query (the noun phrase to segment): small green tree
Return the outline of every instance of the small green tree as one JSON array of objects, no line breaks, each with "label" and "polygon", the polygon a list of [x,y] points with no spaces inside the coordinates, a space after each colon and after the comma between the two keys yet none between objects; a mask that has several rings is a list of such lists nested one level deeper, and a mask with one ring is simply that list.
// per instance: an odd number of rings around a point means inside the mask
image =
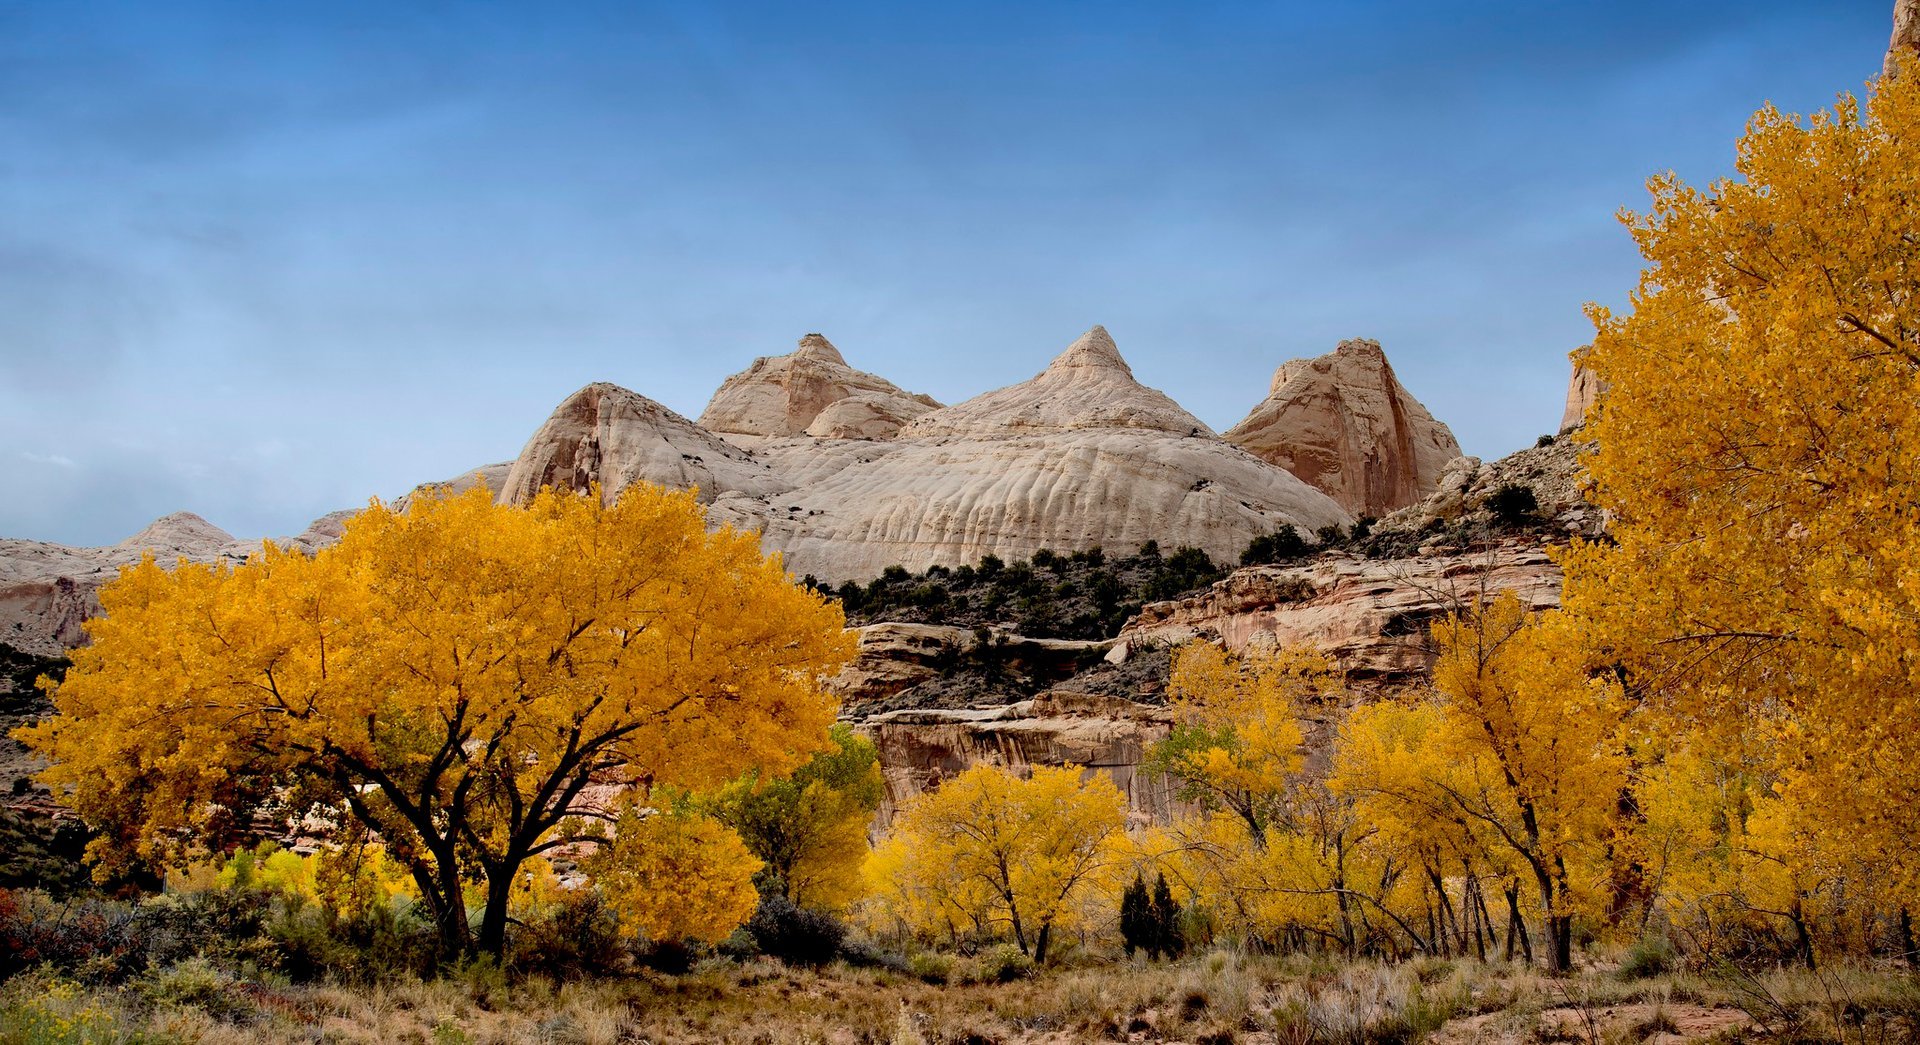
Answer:
[{"label": "small green tree", "polygon": [[1181,930],[1181,906],[1174,900],[1164,872],[1157,877],[1151,902],[1150,918],[1152,943],[1149,948],[1150,954],[1164,953],[1170,958],[1177,958],[1184,952],[1185,943]]},{"label": "small green tree", "polygon": [[1152,954],[1158,951],[1153,921],[1152,903],[1143,877],[1137,873],[1135,879],[1123,892],[1120,908],[1120,927],[1126,955],[1131,960],[1136,950],[1143,949]]},{"label": "small green tree", "polygon": [[1286,524],[1274,533],[1255,537],[1241,554],[1240,560],[1242,566],[1269,565],[1299,559],[1307,553],[1308,546],[1293,524]]},{"label": "small green tree", "polygon": [[886,793],[875,745],[843,723],[830,727],[831,748],[816,754],[787,778],[768,779],[750,772],[700,802],[711,816],[732,828],[755,856],[766,863],[760,881],[763,893],[777,895],[799,907],[836,910],[854,899],[860,886],[859,871],[867,851],[866,829]]}]

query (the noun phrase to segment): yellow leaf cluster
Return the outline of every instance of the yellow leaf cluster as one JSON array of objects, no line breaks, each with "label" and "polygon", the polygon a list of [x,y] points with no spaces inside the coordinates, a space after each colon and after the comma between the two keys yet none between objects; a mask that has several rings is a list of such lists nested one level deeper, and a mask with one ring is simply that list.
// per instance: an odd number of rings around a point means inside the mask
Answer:
[{"label": "yellow leaf cluster", "polygon": [[1113,866],[1126,815],[1124,797],[1105,775],[1085,774],[1077,767],[1035,767],[1026,780],[998,766],[978,765],[907,803],[869,861],[870,917],[931,936],[991,938],[1008,934],[1037,961],[1044,961],[1053,931],[1074,925],[1088,892]]}]

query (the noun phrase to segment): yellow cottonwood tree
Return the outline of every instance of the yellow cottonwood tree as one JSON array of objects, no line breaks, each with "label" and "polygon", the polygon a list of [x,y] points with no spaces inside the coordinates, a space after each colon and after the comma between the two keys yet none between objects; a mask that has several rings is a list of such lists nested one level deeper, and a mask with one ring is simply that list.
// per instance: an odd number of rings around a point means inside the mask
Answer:
[{"label": "yellow cottonwood tree", "polygon": [[1224,809],[1243,820],[1255,845],[1264,845],[1274,821],[1284,816],[1287,791],[1297,782],[1304,760],[1300,717],[1311,705],[1332,702],[1340,690],[1340,677],[1323,655],[1305,648],[1231,654],[1209,642],[1195,641],[1182,646],[1175,655],[1168,689],[1177,723],[1167,738],[1149,749],[1142,769],[1171,775],[1183,784],[1182,797],[1209,808]]},{"label": "yellow cottonwood tree", "polygon": [[[528,860],[563,845],[606,843],[603,823],[619,813],[588,802],[589,783],[621,782],[636,803],[654,786],[713,787],[751,768],[785,773],[824,745],[835,706],[818,682],[851,655],[839,610],[791,581],[751,534],[708,530],[695,496],[637,484],[610,505],[598,493],[543,492],[525,507],[495,505],[482,487],[457,496],[419,497],[404,514],[377,503],[349,521],[340,543],[310,556],[270,547],[243,566],[139,563],[101,591],[104,610],[53,697],[57,714],[21,737],[52,763],[42,776],[103,832],[91,850],[104,867],[134,858],[171,866],[242,837],[255,817],[333,822],[344,836],[370,830],[411,874],[450,954],[501,951],[516,873]],[[480,882],[485,895],[477,937],[468,924],[462,890]]]},{"label": "yellow cottonwood tree", "polygon": [[1610,674],[1590,672],[1584,637],[1572,619],[1554,613],[1531,619],[1511,593],[1504,593],[1435,624],[1432,634],[1441,653],[1434,669],[1437,721],[1396,723],[1370,715],[1362,726],[1400,726],[1396,742],[1384,745],[1350,728],[1334,788],[1364,798],[1371,813],[1404,831],[1424,817],[1447,844],[1482,847],[1486,863],[1528,877],[1541,907],[1549,941],[1548,964],[1557,973],[1570,968],[1572,921],[1577,902],[1592,895],[1606,874],[1608,849],[1629,779],[1625,729],[1628,708],[1618,682]]},{"label": "yellow cottonwood tree", "polygon": [[1877,856],[1882,875],[1899,881],[1908,905],[1920,900],[1913,812],[1920,805],[1920,387],[1920,66],[1902,55],[1896,75],[1880,80],[1864,104],[1849,95],[1806,121],[1766,107],[1753,117],[1739,145],[1737,176],[1695,189],[1669,174],[1652,180],[1652,210],[1623,216],[1647,263],[1627,312],[1591,308],[1598,333],[1584,361],[1607,386],[1584,432],[1595,500],[1612,514],[1608,543],[1583,546],[1567,555],[1566,609],[1591,625],[1649,709],[1718,751],[1751,751],[1785,803],[1805,816],[1813,832]]},{"label": "yellow cottonwood tree", "polygon": [[1035,767],[1029,780],[993,765],[978,765],[905,804],[887,838],[876,848],[869,872],[880,905],[897,920],[920,932],[991,932],[1003,929],[1037,962],[1045,962],[1054,930],[1072,925],[1084,896],[1115,863],[1125,818],[1124,796],[1104,774],[1085,777],[1079,767]]}]

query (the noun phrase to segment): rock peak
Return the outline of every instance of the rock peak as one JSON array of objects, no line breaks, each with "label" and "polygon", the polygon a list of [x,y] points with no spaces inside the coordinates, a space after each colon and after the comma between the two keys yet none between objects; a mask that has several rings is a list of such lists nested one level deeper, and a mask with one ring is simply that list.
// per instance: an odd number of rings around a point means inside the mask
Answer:
[{"label": "rock peak", "polygon": [[703,427],[729,439],[814,438],[878,440],[891,438],[906,423],[939,407],[933,398],[908,392],[880,377],[852,368],[831,342],[821,333],[808,333],[799,340],[796,350],[783,356],[757,358],[749,368],[728,378],[716,392],[697,422]]},{"label": "rock peak", "polygon": [[831,342],[821,333],[808,333],[799,340],[797,349],[793,354],[794,358],[814,359],[833,363],[843,366],[847,366],[845,359]]},{"label": "rock peak", "polygon": [[1049,364],[1048,371],[1072,368],[1093,367],[1117,369],[1132,377],[1132,371],[1120,353],[1113,339],[1103,326],[1096,324],[1078,338]]},{"label": "rock peak", "polygon": [[1225,434],[1226,440],[1320,488],[1356,516],[1380,516],[1421,498],[1460,450],[1451,432],[1402,387],[1377,340],[1356,338],[1341,341],[1332,352],[1315,358],[1289,361],[1276,370],[1268,398]]},{"label": "rock peak", "polygon": [[183,511],[168,514],[157,519],[137,533],[120,542],[119,547],[129,549],[159,549],[174,550],[192,547],[210,549],[233,542],[235,537],[194,513]]}]

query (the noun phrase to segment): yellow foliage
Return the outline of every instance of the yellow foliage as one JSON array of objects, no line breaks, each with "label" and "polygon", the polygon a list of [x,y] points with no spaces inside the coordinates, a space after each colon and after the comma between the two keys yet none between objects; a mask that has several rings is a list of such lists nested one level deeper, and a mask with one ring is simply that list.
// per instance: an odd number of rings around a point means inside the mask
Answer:
[{"label": "yellow foliage", "polygon": [[897,817],[892,831],[870,858],[867,875],[878,916],[922,933],[989,936],[1007,932],[1038,961],[1044,961],[1054,929],[1073,926],[1083,912],[1084,894],[1117,865],[1118,845],[1125,818],[1124,797],[1105,775],[1084,775],[1078,767],[1034,767],[1028,780],[996,766],[978,765],[906,804]]},{"label": "yellow foliage", "polygon": [[1169,737],[1149,750],[1144,769],[1168,774],[1184,783],[1182,797],[1212,808],[1224,807],[1245,821],[1256,842],[1262,844],[1304,762],[1299,717],[1318,704],[1338,704],[1340,677],[1325,657],[1308,649],[1289,649],[1233,655],[1210,643],[1195,640],[1177,650],[1168,687],[1177,724]]},{"label": "yellow foliage", "polygon": [[1767,108],[1756,114],[1739,146],[1738,176],[1697,190],[1670,174],[1652,180],[1653,210],[1624,216],[1647,263],[1627,315],[1592,307],[1597,337],[1583,360],[1608,387],[1586,429],[1595,500],[1613,514],[1609,544],[1581,546],[1565,557],[1567,610],[1587,622],[1645,699],[1661,733],[1698,735],[1702,749],[1736,754],[1762,776],[1756,802],[1777,795],[1806,836],[1841,840],[1913,902],[1919,900],[1912,823],[1920,796],[1920,481],[1914,449],[1920,424],[1920,237],[1920,73],[1908,58],[1905,74],[1880,81],[1864,105],[1849,95],[1807,121]]},{"label": "yellow foliage", "polygon": [[676,941],[689,938],[710,942],[721,940],[753,914],[759,898],[751,878],[762,865],[733,831],[708,817],[683,813],[642,816],[631,811],[621,819],[612,842],[586,863],[628,932],[641,932],[656,941]]},{"label": "yellow foliage", "polygon": [[352,832],[371,831],[399,863],[433,886],[425,896],[450,951],[470,950],[462,894],[468,881],[488,882],[479,946],[499,950],[515,874],[526,860],[570,840],[588,782],[623,779],[647,787],[711,788],[751,768],[785,774],[822,746],[836,706],[818,684],[852,653],[838,608],[792,582],[751,534],[708,530],[695,495],[636,484],[617,500],[546,490],[525,507],[495,505],[483,487],[457,496],[418,496],[404,514],[377,503],[349,521],[341,542],[312,556],[270,547],[241,567],[182,563],[164,571],[150,557],[101,590],[104,611],[54,697],[57,714],[21,737],[53,763],[43,776],[104,832],[91,848],[104,870],[132,859],[174,866],[244,830],[249,812],[273,795]]},{"label": "yellow foliage", "polygon": [[886,791],[874,744],[838,723],[830,730],[829,745],[786,779],[767,779],[755,771],[698,800],[698,805],[739,833],[752,852],[767,864],[767,870],[789,901],[798,905],[832,911],[842,910],[863,894],[862,867],[868,852],[868,829]]}]

